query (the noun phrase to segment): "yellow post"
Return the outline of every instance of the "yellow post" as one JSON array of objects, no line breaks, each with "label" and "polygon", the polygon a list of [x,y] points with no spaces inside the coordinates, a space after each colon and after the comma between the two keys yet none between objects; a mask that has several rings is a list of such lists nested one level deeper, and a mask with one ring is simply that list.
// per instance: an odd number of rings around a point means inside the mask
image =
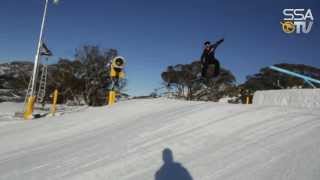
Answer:
[{"label": "yellow post", "polygon": [[53,100],[51,110],[51,115],[54,115],[56,111],[56,106],[58,98],[58,90],[56,89],[53,94]]},{"label": "yellow post", "polygon": [[25,120],[29,120],[32,119],[33,115],[33,109],[35,101],[35,96],[30,96],[29,98],[28,96],[26,107],[25,106],[24,118]]},{"label": "yellow post", "polygon": [[250,104],[250,97],[248,95],[246,98],[246,104]]},{"label": "yellow post", "polygon": [[116,92],[114,91],[109,91],[108,105],[113,105],[115,103],[115,99],[117,98],[115,98]]}]

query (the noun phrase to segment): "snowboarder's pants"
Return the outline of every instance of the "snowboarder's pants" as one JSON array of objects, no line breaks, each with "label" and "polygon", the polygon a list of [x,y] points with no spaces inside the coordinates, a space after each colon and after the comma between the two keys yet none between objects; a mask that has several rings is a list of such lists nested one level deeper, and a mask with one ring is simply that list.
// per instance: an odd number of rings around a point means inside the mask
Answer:
[{"label": "snowboarder's pants", "polygon": [[208,64],[203,64],[202,71],[201,73],[202,77],[207,77]]},{"label": "snowboarder's pants", "polygon": [[214,73],[209,75],[209,76],[216,77],[220,74],[220,65],[219,61],[215,60],[215,61],[209,64],[208,63],[204,63],[203,65],[201,75],[202,73],[202,77],[209,78],[211,77],[208,77],[208,72],[209,66],[212,67],[209,65],[214,65]]}]

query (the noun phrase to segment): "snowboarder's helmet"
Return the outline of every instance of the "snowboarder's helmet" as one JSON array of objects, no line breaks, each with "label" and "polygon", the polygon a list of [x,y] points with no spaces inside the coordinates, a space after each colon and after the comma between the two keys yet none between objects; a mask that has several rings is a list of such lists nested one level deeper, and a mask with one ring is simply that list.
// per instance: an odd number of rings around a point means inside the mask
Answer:
[{"label": "snowboarder's helmet", "polygon": [[203,44],[206,45],[210,45],[212,43],[209,41],[207,41]]}]

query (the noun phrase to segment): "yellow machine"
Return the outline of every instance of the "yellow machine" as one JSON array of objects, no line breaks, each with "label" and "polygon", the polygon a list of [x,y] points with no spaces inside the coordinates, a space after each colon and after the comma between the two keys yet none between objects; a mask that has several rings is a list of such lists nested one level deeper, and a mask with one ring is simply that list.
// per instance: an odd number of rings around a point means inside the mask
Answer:
[{"label": "yellow machine", "polygon": [[112,87],[107,96],[108,101],[108,105],[112,105],[115,103],[116,99],[116,94],[117,94],[115,90],[115,84],[117,87],[119,79],[123,79],[125,76],[124,69],[126,62],[124,58],[120,56],[116,57],[112,60],[112,61],[110,69],[110,76],[112,80]]},{"label": "yellow machine", "polygon": [[125,66],[125,59],[123,57],[117,56],[119,57],[114,58],[112,61],[110,74],[111,78],[120,79],[120,78],[124,78],[125,76],[124,72],[123,71],[123,70]]}]

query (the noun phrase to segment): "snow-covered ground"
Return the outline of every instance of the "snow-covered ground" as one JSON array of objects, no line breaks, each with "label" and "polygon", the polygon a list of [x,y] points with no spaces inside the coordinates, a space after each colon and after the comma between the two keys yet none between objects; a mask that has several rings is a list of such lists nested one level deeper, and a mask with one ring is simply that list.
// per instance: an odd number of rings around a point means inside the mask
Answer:
[{"label": "snow-covered ground", "polygon": [[3,102],[5,103],[0,103],[0,129],[8,123],[12,124],[13,123],[19,123],[20,119],[21,118],[18,118],[14,117],[15,113],[23,110],[23,103]]},{"label": "snow-covered ground", "polygon": [[[6,180],[53,179],[60,179],[88,180],[92,179],[105,180],[150,180],[154,179],[155,174],[163,164],[162,159],[162,152],[166,147],[172,150],[175,161],[180,163],[191,175],[194,180],[213,180],[238,179],[243,180],[254,179],[277,180],[281,179],[316,180],[320,179],[320,111],[316,109],[310,109],[287,107],[247,105],[232,105],[223,103],[191,102],[163,99],[151,99],[147,100],[132,100],[119,103],[112,107],[86,108],[78,108],[77,112],[71,111],[61,116],[40,119],[28,121],[10,120],[10,116],[0,116],[0,179]],[[12,103],[0,103],[0,113],[4,114],[15,110]],[[175,168],[163,168],[172,173],[178,173]]]}]

